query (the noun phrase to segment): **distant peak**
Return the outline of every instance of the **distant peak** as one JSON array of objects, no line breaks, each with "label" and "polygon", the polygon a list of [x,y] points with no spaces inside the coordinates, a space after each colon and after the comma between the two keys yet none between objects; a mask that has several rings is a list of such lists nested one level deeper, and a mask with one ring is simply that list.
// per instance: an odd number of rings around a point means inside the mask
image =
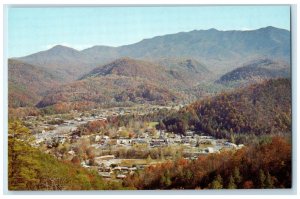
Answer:
[{"label": "distant peak", "polygon": [[267,31],[271,31],[278,30],[276,31],[280,30],[283,30],[288,31],[290,30],[275,27],[273,26],[266,26],[268,27],[264,27],[256,30]]},{"label": "distant peak", "polygon": [[55,45],[55,46],[50,49],[57,49],[66,48],[70,48],[62,45]]},{"label": "distant peak", "polygon": [[268,26],[264,28],[261,29],[278,29],[272,26]]},{"label": "distant peak", "polygon": [[218,31],[218,30],[214,28],[210,28],[210,29],[207,30],[209,31]]},{"label": "distant peak", "polygon": [[79,50],[73,49],[73,48],[61,45],[55,45],[55,46],[49,49],[49,51],[60,51],[58,52],[62,51],[66,52],[67,51],[71,51],[75,52],[76,51],[77,52]]},{"label": "distant peak", "polygon": [[58,50],[62,49],[66,49],[78,51],[75,49],[67,46],[59,45],[55,45],[55,46],[49,49],[49,50],[53,49],[57,49],[55,50],[60,49]]}]

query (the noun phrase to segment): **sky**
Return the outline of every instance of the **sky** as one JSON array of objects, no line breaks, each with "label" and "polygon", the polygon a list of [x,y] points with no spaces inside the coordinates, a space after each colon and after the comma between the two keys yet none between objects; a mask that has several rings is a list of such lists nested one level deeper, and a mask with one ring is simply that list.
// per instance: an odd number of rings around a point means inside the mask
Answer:
[{"label": "sky", "polygon": [[46,50],[56,45],[62,45],[74,48],[80,50],[96,45],[117,46],[125,45],[135,43],[147,38],[162,35],[188,31],[215,28],[219,30],[251,30],[269,26],[290,30],[290,6],[285,6],[193,6],[188,7],[34,7],[7,7],[7,35],[8,57],[18,57],[28,55],[39,51]]}]

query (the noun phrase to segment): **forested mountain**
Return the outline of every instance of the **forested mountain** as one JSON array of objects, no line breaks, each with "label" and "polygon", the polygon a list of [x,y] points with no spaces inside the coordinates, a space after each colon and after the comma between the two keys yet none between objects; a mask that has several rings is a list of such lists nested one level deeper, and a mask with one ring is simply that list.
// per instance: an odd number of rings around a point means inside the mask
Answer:
[{"label": "forested mountain", "polygon": [[[161,125],[169,131],[173,131],[179,133],[184,133],[186,129],[190,129],[209,134],[221,138],[243,137],[244,138],[248,135],[257,135],[277,133],[287,133],[291,132],[291,83],[289,79],[272,79],[259,84],[254,84],[239,90],[227,93],[222,93],[217,96],[198,101],[167,118],[162,121],[163,125]],[[242,142],[247,142],[247,140],[243,140]]]},{"label": "forested mountain", "polygon": [[[38,105],[39,107],[43,107],[56,104],[62,102],[80,103],[85,102],[101,105],[109,104],[136,103],[145,103],[164,104],[171,102],[179,101],[187,97],[187,94],[182,92],[184,90],[200,82],[212,73],[202,66],[200,71],[189,61],[182,63],[181,68],[181,72],[177,72],[175,76],[176,66],[172,70],[152,62],[127,58],[121,58],[103,66],[98,67],[94,69],[89,73],[85,75],[79,80],[59,87],[50,91]],[[187,73],[197,73],[194,71],[198,71],[193,82],[189,80],[193,77],[189,77]],[[189,72],[190,69],[194,72]]]},{"label": "forested mountain", "polygon": [[86,56],[79,51],[62,45],[58,45],[48,50],[39,52],[34,54],[23,57],[17,59],[23,62],[38,66],[38,67],[47,69],[57,76],[57,77],[62,79],[67,82],[77,79],[82,74],[87,72],[92,69],[91,63],[87,56]]},{"label": "forested mountain", "polygon": [[[194,99],[220,92],[223,89],[228,89],[225,85],[229,85],[233,82],[249,83],[271,78],[282,77],[289,76],[289,68],[287,64],[266,59],[254,61],[221,77],[216,83],[206,83],[214,79],[214,74],[207,69],[204,65],[196,61],[188,59],[172,59],[160,61],[165,66],[147,61],[128,58],[120,58],[108,64],[97,67],[76,81],[51,88],[51,81],[54,85],[58,85],[58,81],[50,74],[46,73],[47,77],[42,77],[35,79],[34,83],[26,81],[26,78],[20,78],[20,74],[13,76],[16,80],[11,82],[21,81],[21,85],[34,88],[27,93],[22,94],[17,88],[23,88],[11,83],[11,98],[19,98],[23,96],[24,102],[28,101],[32,103],[24,104],[19,104],[24,106],[37,104],[38,99],[43,99],[38,103],[38,107],[44,107],[61,103],[68,104],[68,108],[84,104],[88,107],[93,107],[101,105],[106,105],[111,106],[116,105],[140,103],[165,104],[171,102],[179,102],[192,98]],[[36,74],[32,74],[27,77],[31,78]],[[24,70],[28,66],[23,66]],[[224,86],[219,86],[221,82]],[[18,106],[17,102],[14,106]]]},{"label": "forested mountain", "polygon": [[[96,46],[80,51],[71,48],[58,45],[50,49],[10,61],[9,65],[23,63],[22,67],[15,68],[9,73],[10,79],[10,103],[12,107],[25,106],[33,106],[37,104],[40,108],[62,102],[69,103],[81,103],[115,105],[115,103],[142,103],[146,102],[162,104],[182,100],[191,101],[204,96],[214,94],[232,87],[232,82],[252,82],[258,80],[281,77],[289,77],[290,33],[289,31],[272,27],[266,27],[260,29],[248,31],[219,31],[215,29],[203,30],[196,30],[189,32],[183,32],[146,39],[134,44],[118,47]],[[35,78],[32,82],[25,79]],[[224,71],[228,72],[224,76]]]},{"label": "forested mountain", "polygon": [[139,60],[128,58],[121,58],[103,66],[98,67],[94,69],[88,74],[82,78],[81,79],[88,77],[97,77],[113,75],[129,77],[136,78],[142,78],[154,81],[171,81],[171,75],[168,74],[166,69],[161,66],[147,61]]},{"label": "forested mountain", "polygon": [[194,59],[186,58],[163,58],[165,59],[160,59],[156,61],[158,64],[166,68],[173,77],[187,83],[187,84],[192,85],[193,85],[209,81],[209,80],[214,78],[214,73],[210,71],[206,65]]},{"label": "forested mountain", "polygon": [[38,103],[38,107],[44,107],[56,104],[65,103],[65,106],[69,107],[68,110],[72,109],[76,106],[83,107],[83,103],[89,108],[97,106],[104,106],[131,105],[134,103],[145,103],[164,104],[168,102],[176,101],[182,97],[163,86],[159,86],[147,80],[139,78],[135,79],[129,77],[110,75],[112,76],[88,78],[71,83],[52,90]]},{"label": "forested mountain", "polygon": [[8,91],[9,93],[9,107],[29,106],[33,106],[40,101],[42,95],[50,88],[60,84],[62,80],[57,78],[57,77],[45,69],[16,60],[10,59],[8,61],[8,79],[9,87]]},{"label": "forested mountain", "polygon": [[134,44],[113,48],[99,46],[95,46],[85,51],[90,55],[98,54],[99,56],[98,60],[112,56],[126,56],[134,58],[153,60],[159,58],[167,58],[190,57],[199,60],[205,60],[211,67],[224,69],[229,68],[235,63],[260,57],[268,57],[289,60],[290,54],[290,33],[289,31],[269,26],[261,29],[246,31],[219,31],[215,29],[203,30],[196,30],[188,32],[183,32],[146,39]]},{"label": "forested mountain", "polygon": [[285,62],[276,61],[268,59],[259,59],[243,65],[243,66],[233,70],[233,71],[227,73],[220,77],[221,78],[217,81],[218,83],[227,84],[241,82],[253,82],[266,79],[282,77],[290,77],[290,69],[289,65]]}]

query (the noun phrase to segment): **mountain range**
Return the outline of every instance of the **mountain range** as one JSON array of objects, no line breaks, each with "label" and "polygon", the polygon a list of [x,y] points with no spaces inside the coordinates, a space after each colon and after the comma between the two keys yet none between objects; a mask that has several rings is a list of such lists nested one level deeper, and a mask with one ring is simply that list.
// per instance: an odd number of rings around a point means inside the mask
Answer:
[{"label": "mountain range", "polygon": [[260,57],[266,57],[280,59],[287,61],[290,59],[290,32],[286,30],[273,27],[268,27],[249,31],[219,31],[215,29],[203,30],[196,30],[188,32],[183,32],[156,37],[149,39],[145,39],[137,43],[118,47],[100,46],[96,46],[80,51],[64,46],[58,45],[48,50],[29,55],[18,59],[24,62],[50,69],[56,71],[65,77],[72,80],[76,79],[83,73],[87,72],[96,65],[102,65],[122,57],[129,57],[139,59],[143,59],[154,60],[160,58],[192,58],[203,62],[211,67],[221,69],[227,68],[227,65],[231,65]]},{"label": "mountain range", "polygon": [[85,102],[103,104],[119,102],[134,103],[156,103],[163,104],[169,101],[174,102],[183,100],[193,96],[199,96],[198,90],[203,88],[203,85],[227,85],[230,81],[252,82],[258,79],[264,79],[280,77],[289,77],[290,69],[290,31],[273,27],[266,27],[260,29],[248,31],[219,31],[215,29],[203,30],[197,30],[166,35],[143,40],[134,44],[117,47],[101,46],[96,46],[79,51],[71,48],[59,45],[47,50],[23,57],[11,58],[8,63],[9,75],[9,87],[10,107],[36,105],[40,108],[58,103]]}]

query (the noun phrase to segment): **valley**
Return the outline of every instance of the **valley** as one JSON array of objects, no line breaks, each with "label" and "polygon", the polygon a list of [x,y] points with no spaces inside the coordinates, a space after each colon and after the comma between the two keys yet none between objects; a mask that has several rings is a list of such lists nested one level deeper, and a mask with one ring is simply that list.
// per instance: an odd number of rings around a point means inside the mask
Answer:
[{"label": "valley", "polygon": [[[132,44],[118,47],[96,46],[81,50],[77,50],[61,45],[23,57],[17,57],[8,59],[9,135],[10,178],[22,176],[21,181],[12,181],[10,185],[13,189],[53,190],[126,189],[180,189],[259,188],[286,188],[291,186],[291,140],[292,134],[291,121],[291,96],[290,31],[268,26],[257,30],[241,31],[198,30],[154,37]],[[15,168],[11,165],[22,165],[21,169]],[[254,176],[263,176],[258,181]]]},{"label": "valley", "polygon": [[[204,133],[187,130],[184,135],[180,135],[156,129],[157,122],[136,122],[133,127],[127,125],[119,127],[105,127],[105,125],[109,125],[114,119],[120,116],[125,117],[129,115],[136,115],[141,117],[145,115],[158,113],[157,112],[162,109],[169,111],[177,111],[185,106],[181,105],[176,107],[168,106],[148,106],[124,107],[105,109],[97,109],[87,112],[74,112],[67,114],[39,117],[35,117],[31,116],[24,118],[23,122],[33,132],[34,140],[31,144],[34,147],[42,149],[45,153],[50,154],[60,160],[68,160],[74,162],[79,158],[81,160],[80,164],[83,168],[96,171],[101,176],[106,179],[123,179],[128,175],[132,175],[138,170],[142,170],[146,167],[163,162],[177,159],[180,157],[190,160],[194,160],[202,156],[228,150],[238,150],[245,146],[242,144],[237,145],[225,139],[217,139]],[[92,126],[91,132],[80,132],[83,126]],[[85,147],[87,151],[82,151]],[[82,152],[88,154],[81,154]]]}]

